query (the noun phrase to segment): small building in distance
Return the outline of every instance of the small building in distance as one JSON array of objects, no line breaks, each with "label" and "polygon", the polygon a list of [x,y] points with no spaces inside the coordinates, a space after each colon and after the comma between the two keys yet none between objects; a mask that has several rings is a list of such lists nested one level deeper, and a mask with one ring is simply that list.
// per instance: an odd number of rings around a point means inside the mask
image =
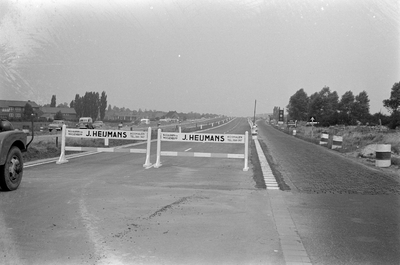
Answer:
[{"label": "small building in distance", "polygon": [[42,114],[40,117],[40,118],[48,120],[53,120],[56,113],[60,111],[63,115],[63,119],[66,120],[71,121],[75,121],[77,120],[77,116],[76,112],[74,108],[62,107],[56,108],[58,107],[41,107],[40,109],[42,113]]},{"label": "small building in distance", "polygon": [[106,110],[104,120],[111,121],[123,121],[130,122],[135,121],[137,117],[133,111],[122,111],[110,110]]},{"label": "small building in distance", "polygon": [[7,100],[0,100],[0,118],[13,120],[11,119],[19,119],[23,118],[25,109],[25,106],[28,102],[32,107],[34,112],[37,113],[40,107],[35,102],[31,101],[27,101]]},{"label": "small building in distance", "polygon": [[160,119],[160,121],[169,122],[179,122],[180,118],[177,112],[175,111],[169,111],[165,116]]}]

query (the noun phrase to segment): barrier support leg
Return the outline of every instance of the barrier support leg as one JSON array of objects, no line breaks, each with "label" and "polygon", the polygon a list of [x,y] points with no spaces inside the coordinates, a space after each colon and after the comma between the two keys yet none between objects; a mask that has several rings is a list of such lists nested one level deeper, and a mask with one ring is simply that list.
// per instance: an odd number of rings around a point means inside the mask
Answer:
[{"label": "barrier support leg", "polygon": [[245,148],[244,157],[245,155],[244,162],[244,166],[243,171],[248,171],[249,167],[248,166],[248,131],[246,131],[245,134]]},{"label": "barrier support leg", "polygon": [[150,168],[152,164],[150,162],[150,156],[151,140],[151,127],[149,127],[148,130],[147,148],[146,153],[146,159],[144,164],[143,167],[148,168]]},{"label": "barrier support leg", "polygon": [[65,157],[65,152],[66,136],[66,125],[63,125],[62,130],[62,137],[61,150],[61,154],[59,159],[56,163],[56,164],[60,164],[68,162],[68,161]]},{"label": "barrier support leg", "polygon": [[159,168],[162,165],[160,161],[161,151],[161,129],[158,129],[157,140],[157,158],[156,162],[154,166],[155,168]]}]

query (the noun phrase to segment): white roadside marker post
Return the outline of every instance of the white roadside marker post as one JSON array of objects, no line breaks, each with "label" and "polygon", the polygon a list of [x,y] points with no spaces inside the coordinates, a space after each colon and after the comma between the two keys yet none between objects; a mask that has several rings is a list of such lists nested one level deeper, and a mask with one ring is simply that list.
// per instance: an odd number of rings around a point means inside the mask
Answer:
[{"label": "white roadside marker post", "polygon": [[65,152],[66,136],[66,125],[64,124],[62,128],[62,137],[61,150],[61,154],[59,159],[56,163],[56,164],[60,164],[68,162],[68,161],[65,157]]},{"label": "white roadside marker post", "polygon": [[151,140],[151,127],[148,127],[147,142],[146,158],[145,163],[143,166],[143,167],[147,168],[151,167],[152,164],[150,162],[150,156]]},{"label": "white roadside marker post", "polygon": [[154,166],[155,168],[159,168],[162,165],[160,161],[161,151],[161,129],[158,129],[157,138],[157,158],[156,162]]},{"label": "white roadside marker post", "polygon": [[249,167],[248,166],[248,131],[246,131],[245,134],[245,144],[244,161],[244,166],[243,171],[248,171]]}]

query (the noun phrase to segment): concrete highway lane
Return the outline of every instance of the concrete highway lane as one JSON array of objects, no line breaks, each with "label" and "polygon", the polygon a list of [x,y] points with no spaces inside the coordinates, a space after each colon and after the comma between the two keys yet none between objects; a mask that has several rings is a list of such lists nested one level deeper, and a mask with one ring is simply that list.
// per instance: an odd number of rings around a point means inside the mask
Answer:
[{"label": "concrete highway lane", "polygon": [[[348,159],[333,151],[304,141],[279,131],[259,120],[259,134],[258,138],[276,176],[283,179],[291,190],[279,192],[279,196],[283,196],[286,207],[312,264],[400,264],[400,189],[399,176],[391,174],[379,169],[369,167]],[[272,200],[278,194],[273,192],[269,195]]]},{"label": "concrete highway lane", "polygon": [[[13,192],[0,192],[0,264],[285,264],[266,191],[255,188],[251,164],[249,172],[243,171],[243,159],[183,157],[161,157],[162,167],[144,169],[145,154],[101,153],[72,160],[60,166],[54,163],[25,168],[21,187]],[[162,150],[189,152],[243,153],[244,145],[163,142]],[[214,129],[208,133],[244,134],[249,128],[246,119],[237,119],[225,125]],[[150,162],[155,163],[156,145],[153,141]]]}]

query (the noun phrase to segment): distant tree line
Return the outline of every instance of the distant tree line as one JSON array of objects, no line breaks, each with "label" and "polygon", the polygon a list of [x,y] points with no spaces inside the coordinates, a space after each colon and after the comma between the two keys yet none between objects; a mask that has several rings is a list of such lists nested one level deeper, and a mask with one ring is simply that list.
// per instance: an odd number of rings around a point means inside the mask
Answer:
[{"label": "distant tree line", "polygon": [[70,107],[75,109],[77,117],[90,117],[94,120],[98,119],[103,120],[105,116],[105,112],[107,107],[107,94],[103,91],[100,96],[98,92],[86,92],[84,96],[80,96],[79,94],[76,94],[75,99],[70,103]]},{"label": "distant tree line", "polygon": [[316,118],[320,125],[325,126],[340,124],[349,125],[364,124],[371,121],[371,116],[369,113],[369,100],[367,92],[363,91],[354,97],[353,91],[348,91],[343,94],[340,99],[336,91],[331,91],[329,87],[325,86],[320,92],[316,92],[310,96],[302,89],[298,90],[295,94],[291,96],[287,108],[290,119],[301,121],[308,121],[311,116],[316,117]]},{"label": "distant tree line", "polygon": [[[290,97],[287,109],[288,119],[300,121],[309,121],[311,116],[315,117],[321,126],[326,126],[339,124],[346,125],[353,125],[364,124],[375,125],[379,124],[386,125],[392,128],[400,125],[400,83],[396,83],[393,87],[390,99],[384,100],[384,106],[393,114],[389,116],[379,113],[371,115],[369,110],[370,106],[369,104],[370,100],[366,91],[362,91],[358,95],[354,95],[352,91],[348,91],[343,94],[340,99],[336,91],[332,91],[326,86],[320,91],[308,96],[303,88],[298,90],[295,94]],[[277,120],[279,107],[274,107],[273,116]]]},{"label": "distant tree line", "polygon": [[[87,92],[82,96],[76,93],[75,99],[71,101],[69,105],[67,103],[57,104],[56,95],[52,95],[51,99],[49,104],[45,104],[41,107],[74,108],[78,118],[81,117],[92,117],[93,120],[105,120],[106,111],[125,112],[132,112],[132,114],[138,117],[148,118],[153,121],[158,120],[167,114],[167,112],[154,110],[143,110],[139,108],[138,110],[131,110],[128,108],[122,107],[120,108],[115,106],[107,105],[107,96],[104,90],[101,95],[97,92]],[[182,112],[177,115],[183,120],[188,120],[204,118],[213,118],[219,116],[218,114],[204,113],[202,114],[194,112],[184,113]],[[29,120],[33,117],[32,114],[34,114],[34,119],[36,120],[44,113],[40,110],[35,113],[32,107],[28,102],[24,109],[24,115],[19,120]],[[54,120],[60,120],[64,119],[62,111],[61,110],[55,113]]]},{"label": "distant tree line", "polygon": [[[138,110],[132,110],[128,108],[123,107],[119,108],[120,107],[108,105],[107,110],[107,111],[122,112],[130,112],[139,119],[142,118],[147,118],[151,120],[152,121],[156,121],[160,119],[165,118],[165,115],[169,112],[165,111],[151,110],[144,109],[143,111],[140,107]],[[185,121],[186,120],[191,120],[203,118],[213,118],[219,116],[218,114],[204,113],[191,112],[187,113],[179,112],[181,113],[177,113],[181,120]]]},{"label": "distant tree line", "polygon": [[400,82],[394,84],[391,91],[390,98],[388,99],[383,100],[383,106],[391,113],[388,124],[390,128],[394,129],[395,128],[399,126],[400,126]]}]

